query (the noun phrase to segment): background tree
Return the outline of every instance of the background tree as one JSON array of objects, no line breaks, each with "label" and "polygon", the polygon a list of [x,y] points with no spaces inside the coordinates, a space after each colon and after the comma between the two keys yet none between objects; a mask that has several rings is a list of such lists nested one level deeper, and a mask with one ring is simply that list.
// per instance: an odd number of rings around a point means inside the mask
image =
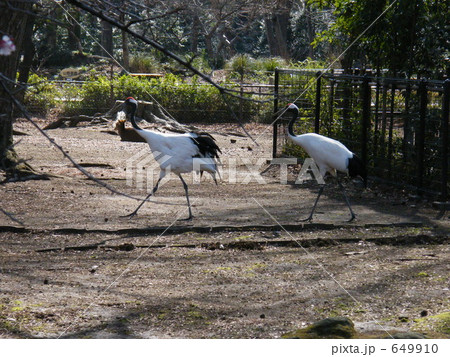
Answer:
[{"label": "background tree", "polygon": [[28,13],[32,10],[33,2],[11,1],[7,3],[0,3],[0,10],[3,14],[0,17],[0,32],[1,36],[6,34],[12,37],[16,46],[16,50],[7,56],[0,56],[0,73],[7,79],[0,79],[2,82],[0,86],[0,169],[5,171],[9,175],[26,176],[34,173],[29,165],[20,161],[13,147],[13,106],[9,94],[4,90],[4,85],[7,91],[13,92],[17,89],[15,85],[16,75],[28,17]]},{"label": "background tree", "polygon": [[[372,66],[379,69],[389,69],[394,76],[403,73],[409,77],[414,74],[438,77],[449,76],[448,64],[450,31],[448,24],[448,2],[444,0],[365,0],[358,1],[340,0],[310,0],[309,4],[320,9],[332,9],[335,19],[334,24],[317,36],[316,43],[326,41],[337,47],[342,51],[348,48],[341,60],[341,66],[345,69],[349,69],[355,66],[362,67]],[[355,46],[347,47],[359,37]]]},{"label": "background tree", "polygon": [[[279,56],[295,62],[311,58],[331,62],[338,56],[358,37],[356,44],[346,51],[340,62],[343,68],[359,67],[388,68],[393,73],[410,75],[417,74],[433,77],[441,77],[448,73],[449,29],[446,18],[448,7],[446,0],[363,0],[359,1],[341,0],[194,0],[176,0],[172,1],[152,0],[135,1],[121,0],[106,3],[99,0],[85,0],[84,2],[127,24],[135,31],[159,43],[172,52],[184,58],[199,56],[213,69],[223,68],[225,62],[237,54],[248,54],[255,58],[260,57]],[[31,46],[26,58],[33,58],[33,66],[73,66],[85,64],[87,57],[95,58],[99,54],[106,56],[99,43],[128,69],[130,58],[137,55],[152,55],[157,62],[166,63],[168,59],[141,41],[122,35],[120,30],[113,28],[91,15],[65,2],[39,2],[39,15],[30,26],[35,52]]]},{"label": "background tree", "polygon": [[273,11],[265,17],[265,22],[267,38],[271,56],[281,57],[288,60],[290,56],[288,48],[290,14],[293,2],[290,0],[280,0],[275,4],[276,6]]}]

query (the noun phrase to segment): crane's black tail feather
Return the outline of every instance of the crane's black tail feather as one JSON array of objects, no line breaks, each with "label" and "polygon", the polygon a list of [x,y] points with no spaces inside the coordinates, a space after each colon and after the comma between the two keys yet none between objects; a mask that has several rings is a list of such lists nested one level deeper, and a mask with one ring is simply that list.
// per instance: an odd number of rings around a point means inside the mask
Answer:
[{"label": "crane's black tail feather", "polygon": [[219,153],[221,153],[220,149],[216,143],[214,138],[209,134],[204,132],[203,132],[195,134],[198,135],[191,138],[193,142],[197,145],[200,152],[202,156],[206,157],[219,158]]}]

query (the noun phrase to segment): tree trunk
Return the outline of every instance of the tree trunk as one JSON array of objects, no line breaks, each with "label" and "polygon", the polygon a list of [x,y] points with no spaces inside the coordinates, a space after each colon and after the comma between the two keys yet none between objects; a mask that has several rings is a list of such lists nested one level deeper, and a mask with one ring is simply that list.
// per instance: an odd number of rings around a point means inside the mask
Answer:
[{"label": "tree trunk", "polygon": [[212,34],[206,34],[204,38],[206,51],[208,57],[211,59],[215,58],[214,47],[213,48]]},{"label": "tree trunk", "polygon": [[288,43],[289,16],[290,18],[289,11],[284,11],[281,13],[276,15],[275,29],[276,39],[278,46],[279,56],[287,60],[291,59],[290,58],[287,41]]},{"label": "tree trunk", "polygon": [[[57,24],[52,22],[48,22],[46,25],[45,38],[44,36],[43,47],[45,49],[44,54],[45,62],[55,54],[58,47],[57,44],[57,28],[58,28]],[[59,15],[60,14],[56,15],[57,14],[59,9],[55,9],[55,17]]]},{"label": "tree trunk", "polygon": [[78,54],[81,55],[83,54],[83,50],[80,39],[81,37],[81,28],[80,23],[81,19],[81,15],[80,11],[73,11],[68,19],[68,23],[70,27],[68,29],[68,40],[69,38],[68,44],[70,51],[78,51]]},{"label": "tree trunk", "polygon": [[112,25],[105,21],[101,21],[102,27],[101,39],[102,51],[102,55],[106,57],[111,57],[113,54],[113,32]]},{"label": "tree trunk", "polygon": [[[25,31],[23,41],[25,45],[23,51],[23,61],[19,65],[19,72],[18,81],[21,83],[28,83],[29,74],[35,52],[35,48],[32,39],[35,20],[35,16],[29,16],[26,23]],[[18,93],[18,99],[22,102],[26,91],[22,91]]]},{"label": "tree trunk", "polygon": [[280,6],[270,15],[265,18],[266,32],[270,53],[273,56],[278,56],[288,60],[290,57],[288,46],[289,21],[292,4],[290,0],[285,0],[280,2]]},{"label": "tree trunk", "polygon": [[129,71],[130,69],[130,58],[128,42],[128,35],[127,33],[123,31],[122,34],[122,50],[123,62],[122,64],[126,71]]},{"label": "tree trunk", "polygon": [[[25,30],[28,16],[24,13],[19,11],[15,11],[8,8],[3,8],[0,20],[0,33],[8,34],[13,39],[17,49],[10,56],[1,56],[0,61],[0,72],[11,81],[2,80],[0,87],[0,170],[6,171],[7,177],[15,176],[16,177],[22,177],[35,174],[29,165],[20,161],[13,147],[13,107],[12,102],[8,93],[3,87],[4,85],[8,91],[13,92],[15,85],[14,85],[20,55],[24,38]],[[32,7],[32,2],[12,1],[12,6],[15,8],[31,11]]]},{"label": "tree trunk", "polygon": [[272,56],[276,56],[278,55],[278,51],[274,32],[273,20],[271,16],[267,16],[265,19],[266,35],[268,43],[270,54]]},{"label": "tree trunk", "polygon": [[[128,71],[130,70],[130,56],[129,49],[128,34],[124,31],[122,31],[122,58],[123,62],[122,65],[125,70]],[[121,22],[125,23],[125,14],[121,14],[120,17]]]},{"label": "tree trunk", "polygon": [[312,59],[314,59],[314,48],[312,44],[315,38],[316,34],[315,28],[314,24],[312,20],[313,13],[312,13],[310,5],[305,4],[305,10],[304,14],[306,17],[306,21],[308,44],[308,57]]},{"label": "tree trunk", "polygon": [[194,14],[193,19],[192,29],[190,37],[191,38],[190,49],[193,54],[197,54],[198,52],[199,35],[200,29],[200,23],[199,16]]}]

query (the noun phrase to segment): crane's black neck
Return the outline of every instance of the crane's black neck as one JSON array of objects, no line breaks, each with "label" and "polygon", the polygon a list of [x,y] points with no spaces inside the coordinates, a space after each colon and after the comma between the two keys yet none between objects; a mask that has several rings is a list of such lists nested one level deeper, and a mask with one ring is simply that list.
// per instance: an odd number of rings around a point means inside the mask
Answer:
[{"label": "crane's black neck", "polygon": [[133,103],[127,103],[126,106],[126,113],[129,114],[130,121],[132,125],[135,130],[143,130],[137,124],[135,118],[135,113],[137,108],[137,104]]},{"label": "crane's black neck", "polygon": [[132,125],[135,130],[141,130],[143,129],[139,127],[135,120],[135,116],[133,112],[131,115],[130,113],[130,120]]},{"label": "crane's black neck", "polygon": [[289,135],[294,136],[296,136],[293,131],[293,126],[298,117],[299,111],[297,108],[289,108],[288,111],[290,111],[292,114],[292,118],[290,121],[288,125],[288,131]]}]

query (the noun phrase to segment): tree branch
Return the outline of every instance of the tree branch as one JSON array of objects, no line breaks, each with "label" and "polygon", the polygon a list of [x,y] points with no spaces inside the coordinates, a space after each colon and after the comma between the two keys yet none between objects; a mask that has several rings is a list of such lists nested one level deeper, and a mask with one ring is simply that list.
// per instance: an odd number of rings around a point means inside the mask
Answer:
[{"label": "tree branch", "polygon": [[[206,75],[194,67],[188,62],[173,53],[160,44],[130,29],[129,26],[122,23],[106,15],[105,12],[95,9],[81,1],[75,0],[67,0],[67,2],[105,21],[127,33],[149,45],[173,59],[213,86],[223,95],[228,95],[243,100],[248,100],[250,99],[232,93],[241,93],[238,91],[223,87]],[[245,129],[241,122],[239,120],[238,123],[247,135],[256,143],[253,137]],[[228,105],[232,113],[234,118],[238,118],[232,110],[230,106]]]},{"label": "tree branch", "polygon": [[252,101],[254,100],[234,94],[235,93],[240,93],[240,91],[224,87],[217,83],[208,76],[194,67],[187,61],[173,53],[157,42],[146,37],[130,29],[129,26],[118,21],[107,15],[102,11],[95,9],[79,0],[67,0],[67,2],[109,23],[134,37],[153,47],[179,63],[204,80],[212,85],[221,92],[241,100]]},{"label": "tree branch", "polygon": [[135,24],[144,22],[149,21],[155,20],[157,19],[166,17],[178,12],[179,12],[186,9],[183,7],[178,7],[176,8],[171,10],[163,14],[158,15],[151,17],[129,21],[126,25],[128,27],[129,27]]},{"label": "tree branch", "polygon": [[125,25],[106,15],[101,11],[95,9],[78,0],[67,0],[67,2],[103,20],[128,33],[134,37],[139,39],[145,43],[155,48],[169,57],[173,59],[193,72],[204,80],[211,84],[215,87],[221,92],[225,92],[228,90],[221,86],[214,81],[208,76],[207,76],[192,66],[181,58],[170,51],[160,44],[139,34],[134,31],[129,29],[129,26]]}]

